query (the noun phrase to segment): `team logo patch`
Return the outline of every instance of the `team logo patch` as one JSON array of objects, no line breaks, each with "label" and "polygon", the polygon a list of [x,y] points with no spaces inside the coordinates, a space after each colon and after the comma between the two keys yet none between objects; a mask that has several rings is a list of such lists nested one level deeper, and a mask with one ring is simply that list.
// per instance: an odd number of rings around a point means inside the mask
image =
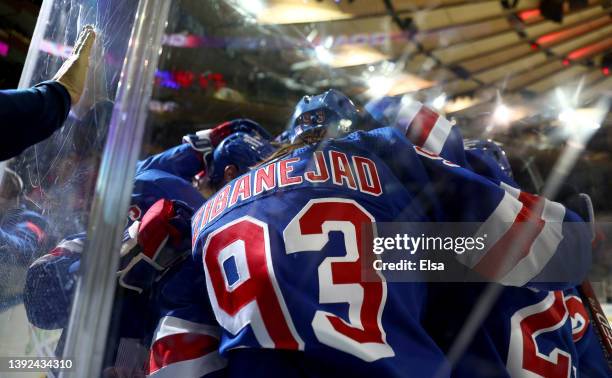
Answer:
[{"label": "team logo patch", "polygon": [[138,205],[131,205],[128,212],[128,217],[133,221],[139,220],[140,219],[142,215],[142,211],[139,207]]}]

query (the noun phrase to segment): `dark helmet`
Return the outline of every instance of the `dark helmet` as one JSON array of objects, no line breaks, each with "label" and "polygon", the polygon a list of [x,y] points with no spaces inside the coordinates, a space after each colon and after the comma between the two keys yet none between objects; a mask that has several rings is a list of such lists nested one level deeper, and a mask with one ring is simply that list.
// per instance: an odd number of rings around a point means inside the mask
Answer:
[{"label": "dark helmet", "polygon": [[352,131],[359,119],[359,114],[357,109],[351,100],[345,94],[333,89],[331,89],[321,94],[314,96],[304,96],[297,105],[294,112],[289,126],[290,134],[290,139],[292,143],[296,140],[325,130],[327,134],[332,137],[343,135]]},{"label": "dark helmet", "polygon": [[240,174],[245,172],[252,166],[256,164],[272,154],[275,150],[268,140],[256,133],[236,132],[225,138],[216,148],[213,153],[209,178],[211,183],[216,184],[223,180],[224,168],[228,165],[236,165]]},{"label": "dark helmet", "polygon": [[499,144],[491,140],[466,139],[464,142],[464,146],[466,150],[479,150],[494,160],[505,174],[512,179],[513,175],[512,168],[504,150],[501,148]]}]

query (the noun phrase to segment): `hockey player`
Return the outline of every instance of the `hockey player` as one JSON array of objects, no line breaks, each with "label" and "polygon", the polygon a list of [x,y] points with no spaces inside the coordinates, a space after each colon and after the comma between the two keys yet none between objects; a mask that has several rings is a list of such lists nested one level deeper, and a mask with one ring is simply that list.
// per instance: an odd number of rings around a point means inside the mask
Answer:
[{"label": "hockey player", "polygon": [[[105,366],[113,365],[117,361],[122,361],[124,369],[136,369],[144,360],[143,354],[138,352],[147,350],[142,346],[155,324],[155,315],[148,317],[155,307],[152,301],[158,279],[166,274],[185,257],[185,247],[180,243],[191,234],[187,226],[194,209],[201,205],[205,200],[188,178],[203,169],[199,152],[194,151],[190,145],[183,144],[138,163],[128,222],[122,246],[115,302],[111,320]],[[80,266],[81,255],[86,244],[86,233],[80,233],[64,239],[48,254],[37,259],[28,269],[24,291],[24,303],[29,321],[35,326],[45,329],[62,329],[67,326]],[[65,331],[56,349],[56,354],[61,357]],[[160,204],[155,204],[162,199],[169,200]],[[132,357],[125,359],[126,354]]]},{"label": "hockey player", "polygon": [[[492,229],[508,231],[507,222],[511,225],[534,216],[531,204],[506,193],[500,186],[410,142],[398,127],[349,133],[360,118],[349,99],[334,90],[319,96],[306,97],[300,102],[292,128],[294,145],[260,166],[223,187],[195,214],[192,222],[194,265],[191,270],[205,275],[208,300],[204,296],[204,287],[195,287],[162,318],[153,339],[150,363],[150,376],[202,376],[221,371],[228,376],[242,376],[248,368],[248,376],[433,376],[445,361],[444,355],[421,325],[427,290],[426,284],[388,282],[367,263],[372,257],[362,242],[373,237],[376,222],[482,222]],[[487,263],[471,267],[491,279],[515,285],[546,286],[539,279],[571,259],[568,280],[579,283],[590,263],[588,243],[585,232],[563,238],[542,258],[522,259],[524,250],[500,270]],[[547,201],[548,205],[560,210],[560,220],[576,219],[575,215],[558,204]],[[501,252],[492,247],[483,257],[485,262]],[[573,284],[566,282],[554,285],[562,288]],[[545,228],[540,233],[548,237],[550,232]],[[361,279],[364,269],[370,280]],[[576,249],[586,251],[581,255],[574,255]],[[502,241],[505,232],[495,235]]]},{"label": "hockey player", "polygon": [[210,192],[214,193],[223,185],[249,170],[249,168],[260,162],[273,153],[274,149],[268,141],[257,134],[242,132],[235,132],[224,139],[214,151],[206,178],[203,184]]},{"label": "hockey player", "polygon": [[[138,162],[134,183],[131,204],[128,215],[128,227],[135,221],[139,221],[147,210],[160,199],[179,200],[192,209],[198,209],[205,199],[192,185],[191,179],[200,172],[219,172],[229,171],[242,172],[271,152],[269,143],[259,142],[263,152],[247,148],[243,149],[237,158],[226,154],[235,152],[240,138],[230,138],[231,143],[225,143],[224,139],[233,133],[254,135],[264,128],[249,120],[234,120],[220,125],[213,129],[205,130],[195,135],[185,137],[191,143],[184,143]],[[30,321],[41,328],[61,328],[66,324],[72,296],[71,291],[62,290],[66,288],[72,289],[79,265],[80,256],[84,243],[85,234],[81,233],[70,237],[61,242],[51,255],[45,256],[31,266],[30,273],[28,302],[37,302],[27,307],[30,311]],[[39,274],[50,270],[51,281],[61,280],[55,284],[38,284],[41,278],[48,276]],[[223,182],[223,175],[218,173],[213,175],[212,182],[216,185]],[[224,165],[214,161],[213,155],[222,160]],[[61,268],[53,267],[55,263],[61,264]],[[61,295],[56,293],[56,288],[60,289]],[[34,300],[33,294],[42,301]],[[54,298],[60,298],[60,304]],[[64,271],[72,273],[67,276]],[[40,273],[37,269],[43,269]]]},{"label": "hockey player", "polygon": [[0,265],[2,269],[0,273],[0,312],[21,301],[24,281],[23,275],[27,267],[47,243],[47,221],[39,214],[24,208],[14,208],[3,212],[0,221]]},{"label": "hockey player", "polygon": [[[611,342],[612,335],[598,334],[594,323],[604,321],[603,328],[611,329],[605,318],[600,318],[588,308],[592,299],[583,296],[578,286],[566,290],[550,291],[541,291],[522,288],[498,288],[500,294],[493,302],[488,315],[471,340],[465,343],[465,350],[460,351],[452,371],[454,377],[509,377],[528,376],[563,377],[607,377],[612,375],[612,369],[604,345]],[[478,306],[478,299],[483,296],[487,288],[481,284],[432,286],[430,300],[432,307],[427,316],[428,330],[444,350],[449,351],[466,340],[456,340],[472,315],[472,309]],[[479,156],[477,161],[471,160],[472,169],[482,175],[500,183],[513,173],[503,150],[490,141],[466,141],[466,153],[470,156]],[[568,203],[588,222],[593,215],[592,206],[589,198],[584,202],[585,195],[565,196],[563,203]],[[440,302],[444,301],[444,315],[442,318]],[[505,187],[510,191],[516,190],[517,185]]]},{"label": "hockey player", "polygon": [[[189,223],[192,212],[202,204],[204,199],[192,185],[191,180],[197,172],[206,171],[212,174],[211,182],[217,185],[223,183],[224,177],[231,177],[231,172],[243,172],[272,151],[269,142],[260,136],[253,125],[259,126],[251,121],[235,120],[208,131],[206,137],[200,133],[199,139],[208,138],[210,148],[219,143],[211,154],[204,148],[195,149],[193,144],[185,143],[138,163],[134,189],[129,215],[131,225],[126,230],[121,252],[120,269],[118,273],[118,291],[111,324],[109,343],[114,348],[109,348],[106,365],[112,365],[114,359],[118,359],[126,339],[137,340],[139,345],[143,345],[151,334],[157,318],[152,315],[157,307],[157,296],[162,294],[165,280],[189,253],[191,241]],[[73,294],[85,240],[85,233],[66,238],[49,254],[37,260],[28,270],[25,301],[28,318],[36,326],[47,329],[64,328],[67,324]],[[223,139],[215,139],[229,130],[231,134]],[[132,351],[135,362],[138,368],[137,352]],[[238,145],[246,143],[247,147],[241,149]],[[143,317],[134,316],[141,313]]]},{"label": "hockey player", "polygon": [[[487,289],[483,284],[430,284],[429,309],[425,317],[427,330],[446,353],[466,341],[466,349],[454,357],[452,375],[458,377],[516,377],[529,376],[564,377],[607,377],[612,374],[606,360],[590,314],[587,310],[576,287],[560,291],[542,291],[508,287],[499,289],[499,296],[494,301],[488,315],[475,333],[473,340],[458,340],[461,331],[469,322],[473,309],[482,304],[478,302]],[[387,121],[414,130],[409,136],[418,135],[417,130],[446,129],[445,133],[433,133],[439,135],[451,135],[455,138],[431,139],[430,143],[439,145],[441,157],[448,159],[455,158],[464,166],[520,197],[519,185],[514,181],[511,167],[504,151],[492,141],[478,140],[468,140],[462,143],[459,130],[450,124],[446,119],[420,103],[401,104],[400,98],[387,98],[369,104],[368,108],[376,118],[386,117]],[[592,212],[580,205],[575,205],[582,196],[566,196],[564,202],[569,203],[588,221],[592,216]],[[438,372],[441,376],[447,367],[443,365]]]}]

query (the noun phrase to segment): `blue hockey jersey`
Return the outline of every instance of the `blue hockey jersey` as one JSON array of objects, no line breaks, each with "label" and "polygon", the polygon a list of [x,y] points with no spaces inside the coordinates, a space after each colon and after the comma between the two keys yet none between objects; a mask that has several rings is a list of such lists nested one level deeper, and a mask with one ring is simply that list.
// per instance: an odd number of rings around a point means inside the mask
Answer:
[{"label": "blue hockey jersey", "polygon": [[[197,212],[193,219],[194,264],[202,264],[207,286],[193,287],[195,291],[206,290],[211,307],[208,313],[198,301],[179,303],[184,315],[163,318],[153,339],[150,376],[200,376],[220,369],[229,360],[225,373],[232,377],[249,368],[249,375],[332,376],[342,373],[358,376],[433,376],[445,362],[443,353],[424,330],[422,315],[427,297],[427,284],[387,282],[378,274],[366,282],[362,280],[362,261],[372,256],[359,241],[371,235],[375,222],[480,222],[496,231],[500,241],[512,230],[512,224],[536,216],[545,225],[578,219],[558,203],[516,192],[510,193],[497,184],[410,142],[399,129],[384,128],[366,132],[356,132],[344,138],[324,141],[316,147],[303,147],[280,159],[257,168],[224,187]],[[491,267],[501,251],[494,248],[469,266],[494,279],[516,285],[568,287],[583,279],[590,262],[587,232],[559,237],[559,229],[542,228],[527,250],[512,258],[503,271]],[[571,283],[541,283],[537,278],[551,266],[564,267],[572,276]],[[556,209],[550,218],[534,202]],[[537,239],[557,236],[554,244],[540,244]],[[582,255],[571,254],[576,249],[586,250]],[[179,338],[183,341],[179,348],[174,340]]]},{"label": "blue hockey jersey", "polygon": [[[24,293],[24,303],[29,321],[40,328],[47,329],[63,328],[67,326],[79,271],[81,258],[87,235],[82,233],[65,238],[52,252],[35,261],[28,269]],[[151,288],[143,293],[127,290],[122,287],[117,288],[109,330],[108,347],[104,359],[104,366],[118,366],[124,369],[133,369],[134,374],[142,374],[146,360],[148,340],[156,326],[158,315],[157,299],[166,280],[174,274],[176,266],[157,279]],[[195,210],[205,201],[202,195],[191,185],[190,178],[201,169],[201,160],[198,155],[187,143],[178,146],[152,156],[138,163],[130,205],[128,224],[141,218],[156,201],[163,198],[182,201]],[[62,354],[64,334],[55,350],[58,356]],[[124,241],[130,238],[129,229],[126,229]]]},{"label": "blue hockey jersey", "polygon": [[24,272],[32,261],[43,252],[49,240],[47,233],[47,220],[38,213],[22,208],[6,210],[0,217],[0,264],[1,268],[0,273],[0,312],[21,301],[23,292]]},{"label": "blue hockey jersey", "polygon": [[[456,377],[511,377],[536,376],[555,377],[607,377],[612,375],[598,337],[577,289],[571,288],[561,291],[544,291],[496,286],[488,289],[497,292],[497,296],[489,313],[463,351],[456,358],[451,374]],[[510,193],[520,196],[519,186],[501,170],[498,164],[478,149],[464,150],[459,130],[442,117],[421,104],[415,103],[403,112],[403,121],[396,125],[405,131],[410,139],[422,146],[428,141],[430,147],[437,149],[441,157],[451,160],[499,185]],[[444,351],[448,352],[466,340],[458,340],[459,333],[467,323],[472,310],[483,304],[476,302],[484,295],[487,288],[481,284],[467,284],[457,285],[431,284],[429,288],[428,309],[425,317],[427,330]],[[444,130],[426,138],[420,136],[436,128]],[[441,366],[439,372],[448,373],[449,366]]]},{"label": "blue hockey jersey", "polygon": [[[494,302],[489,314],[458,356],[452,369],[452,376],[457,377],[574,377],[607,377],[611,374],[588,313],[577,290],[571,289],[560,291],[540,291],[523,288],[497,287],[499,295]],[[441,348],[448,352],[458,342],[457,338],[486,289],[483,284],[441,285],[430,285],[431,310],[426,315],[426,328]]]},{"label": "blue hockey jersey", "polygon": [[[55,249],[32,264],[27,274],[24,300],[29,320],[38,327],[46,329],[64,328],[67,323],[82,252],[86,241],[86,233],[80,233],[63,239]],[[204,202],[204,198],[191,184],[189,178],[197,173],[201,168],[201,160],[192,148],[187,144],[183,144],[152,156],[138,163],[130,205],[128,222],[140,219],[150,206],[161,198],[181,200],[195,210]],[[148,298],[130,294],[129,299],[116,309],[125,319],[119,322],[122,326],[118,333],[124,336],[142,337],[144,330],[136,324],[140,322],[131,313],[147,307]]]}]

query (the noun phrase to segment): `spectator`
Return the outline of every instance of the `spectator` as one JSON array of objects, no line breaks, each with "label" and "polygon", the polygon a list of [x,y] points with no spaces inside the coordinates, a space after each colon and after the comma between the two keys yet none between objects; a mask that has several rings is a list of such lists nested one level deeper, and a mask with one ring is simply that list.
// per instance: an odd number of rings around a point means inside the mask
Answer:
[{"label": "spectator", "polygon": [[0,142],[0,160],[4,160],[14,157],[30,146],[47,138],[56,130],[62,126],[68,115],[71,105],[77,104],[83,91],[88,69],[90,52],[95,39],[95,33],[92,25],[88,25],[83,28],[78,38],[71,55],[60,68],[52,80],[43,82],[29,89],[0,91],[0,116],[2,132],[4,136]]}]

